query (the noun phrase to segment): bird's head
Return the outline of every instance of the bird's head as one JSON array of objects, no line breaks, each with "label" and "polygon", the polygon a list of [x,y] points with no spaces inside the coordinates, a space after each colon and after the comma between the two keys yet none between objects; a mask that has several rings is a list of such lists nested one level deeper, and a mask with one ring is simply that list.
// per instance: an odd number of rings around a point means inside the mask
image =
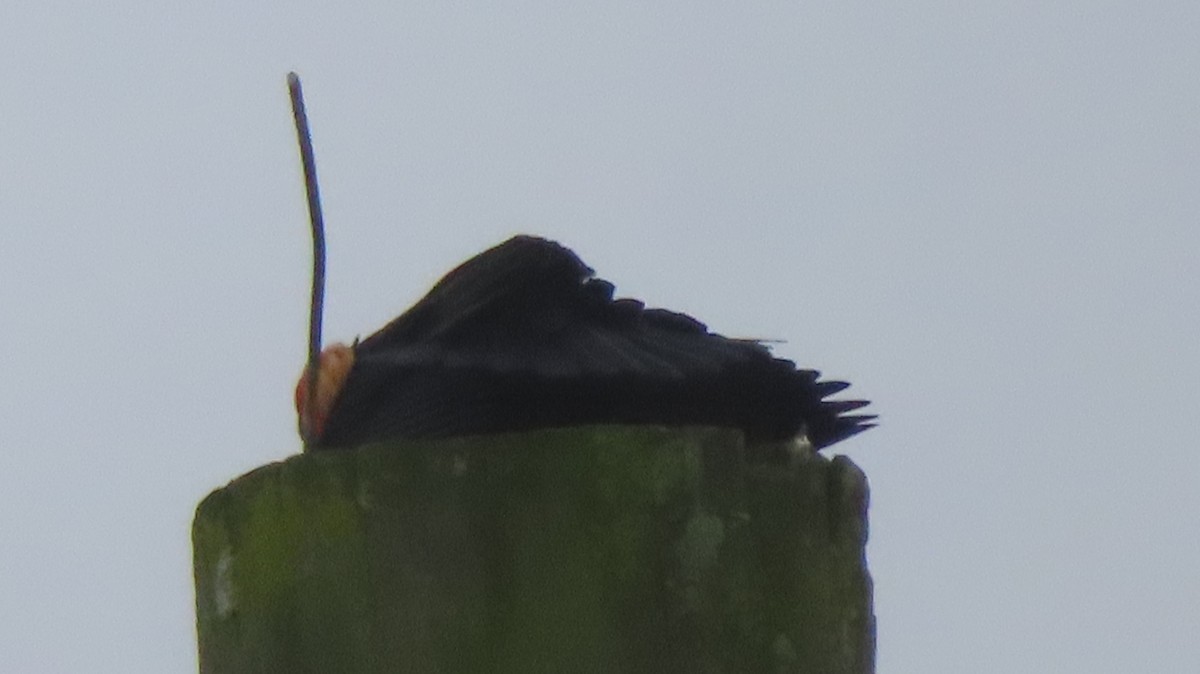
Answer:
[{"label": "bird's head", "polygon": [[323,434],[328,417],[343,387],[354,362],[355,355],[353,347],[340,343],[335,343],[325,348],[321,353],[317,362],[318,376],[314,402],[311,413],[309,405],[310,395],[314,395],[309,389],[309,367],[304,368],[295,390],[295,402],[299,423],[299,432],[306,445],[318,443]]}]

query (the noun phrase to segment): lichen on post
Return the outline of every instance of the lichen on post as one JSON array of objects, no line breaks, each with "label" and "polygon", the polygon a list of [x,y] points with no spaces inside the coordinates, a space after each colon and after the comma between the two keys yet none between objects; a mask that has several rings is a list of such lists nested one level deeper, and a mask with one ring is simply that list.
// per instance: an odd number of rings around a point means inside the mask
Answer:
[{"label": "lichen on post", "polygon": [[474,673],[611,672],[807,672],[861,674],[873,671],[873,622],[870,581],[865,565],[867,488],[863,474],[847,460],[802,453],[786,465],[746,463],[741,433],[729,429],[595,426],[431,441],[400,441],[345,451],[309,453],[257,469],[206,497],[197,510],[193,533],[200,668],[203,674],[354,672]]}]

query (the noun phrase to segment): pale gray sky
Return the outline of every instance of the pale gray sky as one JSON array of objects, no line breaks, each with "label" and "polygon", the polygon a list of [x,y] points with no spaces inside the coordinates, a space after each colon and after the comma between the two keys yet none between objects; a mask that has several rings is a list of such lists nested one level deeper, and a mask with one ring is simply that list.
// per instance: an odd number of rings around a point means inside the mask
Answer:
[{"label": "pale gray sky", "polygon": [[866,469],[873,487],[870,563],[876,582],[880,672],[1193,673],[1200,658],[1200,433],[1200,4],[1193,2],[611,2],[583,8],[560,2],[114,3],[4,3],[0,13],[0,672],[181,672],[195,669],[189,526],[195,503],[239,473],[298,451],[291,397],[305,351],[308,245],[303,196],[283,77],[292,68],[304,77],[330,231],[327,338],[368,334],[407,306],[454,264],[518,231],[560,239],[627,295],[693,314],[727,335],[785,339],[776,352],[852,382],[883,417],[882,427],[838,447]]}]

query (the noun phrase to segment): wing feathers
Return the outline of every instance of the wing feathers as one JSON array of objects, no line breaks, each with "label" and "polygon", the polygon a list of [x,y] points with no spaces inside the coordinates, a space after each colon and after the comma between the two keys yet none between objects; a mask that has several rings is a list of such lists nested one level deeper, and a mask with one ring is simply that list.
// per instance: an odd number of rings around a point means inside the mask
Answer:
[{"label": "wing feathers", "polygon": [[758,341],[730,339],[709,332],[704,323],[684,314],[648,307],[634,299],[613,299],[613,284],[592,277],[592,270],[565,247],[534,237],[516,237],[452,269],[419,303],[357,346],[355,364],[328,420],[322,445],[345,446],[394,437],[432,437],[594,423],[640,423],[718,425],[741,427],[751,440],[780,440],[804,431],[818,449],[873,427],[874,415],[845,415],[868,404],[860,400],[825,400],[850,386],[843,381],[819,381],[819,372],[776,358]]}]

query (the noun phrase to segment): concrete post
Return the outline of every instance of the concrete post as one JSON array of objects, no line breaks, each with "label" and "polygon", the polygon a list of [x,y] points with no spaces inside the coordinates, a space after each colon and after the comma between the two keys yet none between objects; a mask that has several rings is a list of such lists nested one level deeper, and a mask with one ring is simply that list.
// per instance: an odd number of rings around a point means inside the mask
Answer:
[{"label": "concrete post", "polygon": [[865,566],[867,488],[864,474],[843,457],[801,456],[789,465],[745,465],[741,433],[716,429],[603,426],[433,441],[406,441],[342,452],[310,453],[260,468],[209,495],[198,507],[193,533],[201,674],[332,673],[752,673],[870,674],[873,670],[874,633],[871,582]]}]

